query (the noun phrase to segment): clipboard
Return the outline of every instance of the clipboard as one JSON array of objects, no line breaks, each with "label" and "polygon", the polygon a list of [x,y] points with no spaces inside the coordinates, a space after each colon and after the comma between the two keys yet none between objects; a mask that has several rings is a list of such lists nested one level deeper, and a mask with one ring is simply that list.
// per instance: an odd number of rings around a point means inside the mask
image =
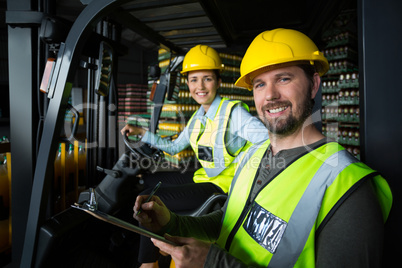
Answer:
[{"label": "clipboard", "polygon": [[76,203],[70,206],[72,207],[81,210],[93,216],[98,219],[125,229],[139,234],[150,238],[154,238],[166,243],[170,244],[174,246],[178,246],[176,243],[172,242],[161,236],[142,228],[122,220],[112,216],[108,214],[98,210],[91,210],[83,206]]}]

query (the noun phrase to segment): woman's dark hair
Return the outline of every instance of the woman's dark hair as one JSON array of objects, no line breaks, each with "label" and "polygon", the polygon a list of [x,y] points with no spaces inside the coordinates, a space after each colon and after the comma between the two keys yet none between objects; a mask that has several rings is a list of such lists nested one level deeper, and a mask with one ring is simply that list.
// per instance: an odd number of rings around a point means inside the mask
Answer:
[{"label": "woman's dark hair", "polygon": [[220,70],[215,70],[217,69],[213,70],[216,76],[217,80],[221,79],[221,77]]}]

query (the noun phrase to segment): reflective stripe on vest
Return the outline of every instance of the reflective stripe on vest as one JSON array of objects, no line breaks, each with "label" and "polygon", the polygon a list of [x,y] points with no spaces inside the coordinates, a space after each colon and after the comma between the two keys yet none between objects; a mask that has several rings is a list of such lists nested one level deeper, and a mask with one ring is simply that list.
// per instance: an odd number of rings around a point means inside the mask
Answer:
[{"label": "reflective stripe on vest", "polygon": [[321,207],[312,205],[313,204],[321,204],[326,190],[346,167],[353,163],[359,162],[358,160],[350,155],[346,150],[333,153],[322,165],[313,177],[303,195],[292,214],[286,228],[286,231],[278,247],[269,264],[269,267],[293,267],[301,253],[302,252],[316,219]]},{"label": "reflective stripe on vest", "polygon": [[[243,158],[233,180],[220,235],[217,242],[221,246],[248,265],[267,266],[271,267],[314,266],[314,237],[315,231],[330,211],[349,189],[355,186],[357,182],[366,177],[376,173],[371,169],[353,157],[336,143],[328,143],[302,156],[285,169],[258,193],[254,200],[249,200],[249,195],[259,166],[255,163],[259,163],[269,145],[269,140],[261,146],[253,146]],[[392,197],[388,185],[381,176],[376,176],[374,180],[376,188],[385,193],[383,201],[379,196],[381,203],[387,203],[384,214],[388,215]],[[258,222],[250,221],[249,216],[266,222]],[[294,180],[295,176],[304,180]],[[309,164],[309,169],[302,168]],[[254,211],[261,212],[258,216]],[[262,209],[256,211],[259,205]]]},{"label": "reflective stripe on vest", "polygon": [[[200,119],[192,117],[189,123],[190,143],[196,155],[209,178],[217,176],[231,164],[236,157],[231,155],[227,150],[225,144],[225,134],[226,132],[230,114],[233,107],[241,101],[230,101],[226,98],[222,98],[217,114],[214,118],[214,123],[222,128],[217,129],[210,129],[207,131],[215,131],[211,134],[216,134],[214,137],[205,131],[200,135],[209,135],[214,139],[209,141],[210,145],[209,148],[212,148],[212,161],[208,161],[200,159],[199,144],[201,125]],[[207,128],[208,122],[204,122],[204,127]]]}]

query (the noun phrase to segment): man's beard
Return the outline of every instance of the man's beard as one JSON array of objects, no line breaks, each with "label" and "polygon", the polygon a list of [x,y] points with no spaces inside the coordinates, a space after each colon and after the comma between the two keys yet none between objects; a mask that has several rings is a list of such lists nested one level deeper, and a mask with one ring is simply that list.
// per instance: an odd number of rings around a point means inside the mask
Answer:
[{"label": "man's beard", "polygon": [[[270,122],[266,117],[265,112],[267,109],[267,105],[263,106],[261,111],[263,115],[261,120],[268,129],[270,133],[272,133],[281,136],[288,136],[292,134],[297,130],[302,127],[302,126],[308,117],[311,116],[313,107],[313,102],[311,99],[311,92],[309,92],[303,102],[301,106],[302,111],[300,116],[296,117],[292,112],[289,117],[281,117],[274,119],[274,122]],[[292,108],[291,104],[288,108]]]}]

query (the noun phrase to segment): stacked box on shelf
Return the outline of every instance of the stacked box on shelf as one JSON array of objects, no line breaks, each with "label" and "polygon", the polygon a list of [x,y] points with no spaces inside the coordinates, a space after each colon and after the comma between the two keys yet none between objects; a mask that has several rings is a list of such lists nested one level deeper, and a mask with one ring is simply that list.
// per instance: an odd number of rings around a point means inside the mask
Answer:
[{"label": "stacked box on shelf", "polygon": [[161,48],[158,51],[158,62],[162,62],[162,61],[170,59],[172,57],[172,53],[169,51],[165,49]]},{"label": "stacked box on shelf", "polygon": [[132,125],[141,127],[147,130],[149,129],[149,123],[151,115],[149,114],[139,114],[135,115],[131,115],[127,117],[127,122],[131,124]]},{"label": "stacked box on shelf", "polygon": [[[74,114],[70,109],[67,109],[65,113],[65,115],[64,120],[67,122],[71,122],[69,123],[73,122]],[[72,105],[72,98],[70,95],[68,102],[69,105]]]},{"label": "stacked box on shelf", "polygon": [[125,105],[126,105],[125,110],[130,114],[141,114],[146,112],[147,111],[146,106],[147,90],[147,86],[145,85],[133,84],[127,84],[126,90]]},{"label": "stacked box on shelf", "polygon": [[174,136],[183,131],[185,124],[183,123],[168,121],[163,121],[159,123],[158,128],[158,134],[163,137],[166,136],[170,136],[168,137]]},{"label": "stacked box on shelf", "polygon": [[119,84],[118,87],[118,121],[124,123],[128,116],[135,114],[142,114],[147,112],[147,85],[135,84]]},{"label": "stacked box on shelf", "polygon": [[357,13],[348,11],[341,14],[335,21],[334,26],[326,31],[323,36],[328,46],[324,50],[324,55],[328,59],[330,68],[328,72],[322,79],[322,110],[323,127],[322,131],[324,135],[335,139],[344,146],[350,152],[357,157],[360,158],[359,107],[359,101],[358,60],[356,30],[352,25]]},{"label": "stacked box on shelf", "polygon": [[182,151],[175,155],[172,155],[165,153],[165,159],[173,165],[173,166],[178,167],[183,166],[188,167],[189,165],[189,163],[196,161],[194,151],[191,149],[186,149]]},{"label": "stacked box on shelf", "polygon": [[[127,116],[126,119],[127,123],[131,125],[141,127],[147,130],[149,130],[149,124],[151,115],[146,113],[144,114],[135,114]],[[137,141],[141,138],[138,136],[132,135],[134,136],[129,136],[129,139]]]},{"label": "stacked box on shelf", "polygon": [[254,115],[256,114],[255,106],[253,98],[252,92],[247,89],[235,86],[235,82],[240,76],[240,65],[242,57],[238,55],[229,54],[225,53],[219,53],[220,56],[224,65],[224,68],[221,74],[222,80],[221,86],[218,91],[221,97],[225,97],[234,100],[240,100],[247,104],[250,108],[250,112]]},{"label": "stacked box on shelf", "polygon": [[[176,134],[181,132],[185,126],[185,124],[166,122],[161,121],[158,125],[157,133],[163,138],[167,138],[168,139],[173,140],[178,137]],[[190,162],[194,161],[194,152],[190,149],[186,149],[181,152],[175,155],[171,155],[165,152],[164,155],[165,160],[169,162],[172,166],[176,167],[180,167],[185,162],[187,167]],[[148,130],[149,128],[149,123],[151,115],[149,114],[139,114],[137,115],[132,115],[127,118],[128,123],[132,125],[141,127]],[[137,141],[141,138],[138,136],[129,136],[131,140]]]}]

